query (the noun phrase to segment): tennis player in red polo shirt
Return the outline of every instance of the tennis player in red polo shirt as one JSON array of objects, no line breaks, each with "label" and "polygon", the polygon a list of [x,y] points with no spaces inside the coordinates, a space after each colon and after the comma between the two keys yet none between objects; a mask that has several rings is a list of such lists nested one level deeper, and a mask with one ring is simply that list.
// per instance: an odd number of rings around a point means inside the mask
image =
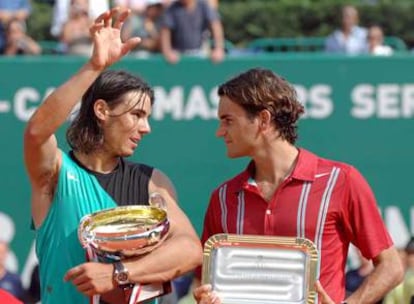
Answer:
[{"label": "tennis player in red polo shirt", "polygon": [[[216,134],[225,140],[228,158],[251,157],[251,162],[243,172],[222,184],[213,192],[205,217],[202,239],[203,244],[211,235],[221,233],[267,235],[307,238],[315,243],[320,253],[319,280],[317,287],[319,303],[375,303],[402,280],[403,268],[399,257],[380,215],[373,192],[364,177],[351,165],[322,158],[306,150],[295,146],[297,135],[297,122],[305,109],[297,99],[294,89],[289,83],[268,69],[251,69],[221,85],[218,91],[220,98],[218,113],[220,123]],[[345,299],[345,267],[350,243],[354,244],[366,258],[373,260],[375,268],[357,291]],[[205,285],[194,290],[194,295],[199,304],[220,303],[218,295],[211,292],[211,286]]]}]

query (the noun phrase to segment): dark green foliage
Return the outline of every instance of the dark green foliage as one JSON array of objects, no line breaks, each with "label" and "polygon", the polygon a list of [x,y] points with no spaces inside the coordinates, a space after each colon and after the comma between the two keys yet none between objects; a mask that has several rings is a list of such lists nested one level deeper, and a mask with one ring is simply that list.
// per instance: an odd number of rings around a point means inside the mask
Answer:
[{"label": "dark green foliage", "polygon": [[38,2],[32,1],[32,12],[29,18],[28,23],[28,27],[27,25],[29,35],[38,41],[45,40],[51,40],[52,38],[50,32],[52,17],[53,6],[45,1],[43,2]]}]

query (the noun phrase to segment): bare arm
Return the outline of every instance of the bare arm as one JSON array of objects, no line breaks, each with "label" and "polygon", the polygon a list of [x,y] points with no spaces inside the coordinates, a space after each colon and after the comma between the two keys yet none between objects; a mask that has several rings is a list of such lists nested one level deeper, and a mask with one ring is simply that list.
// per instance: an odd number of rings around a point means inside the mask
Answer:
[{"label": "bare arm", "polygon": [[171,40],[171,31],[170,29],[166,27],[162,27],[160,32],[160,36],[161,50],[166,60],[170,63],[174,63],[178,62],[179,58],[179,57],[176,51],[172,49]]},{"label": "bare arm", "polygon": [[211,23],[211,30],[213,38],[214,43],[214,47],[212,51],[211,58],[213,62],[221,62],[224,58],[225,54],[224,45],[224,36],[222,24],[220,20],[216,20]]},{"label": "bare arm", "polygon": [[218,48],[224,50],[224,37],[223,28],[220,20],[216,20],[211,23],[211,30],[215,48]]},{"label": "bare arm", "polygon": [[28,18],[29,14],[29,11],[24,9],[16,11],[4,10],[0,10],[0,22],[4,23],[5,24],[14,18],[20,20],[20,21],[24,21]]},{"label": "bare arm", "polygon": [[170,229],[169,236],[162,245],[151,253],[143,257],[137,261],[129,261],[125,263],[126,267],[130,270],[130,279],[135,282],[145,283],[166,281],[188,272],[201,264],[202,260],[202,253],[201,244],[196,233],[189,220],[177,204],[175,190],[170,180],[161,171],[155,170],[150,183],[150,192],[157,192],[163,196],[167,203],[167,212],[170,223]]},{"label": "bare arm", "polygon": [[[403,280],[404,272],[402,263],[397,251],[394,247],[392,247],[382,251],[373,261],[375,268],[364,280],[361,286],[345,300],[347,304],[351,304],[368,303],[366,304],[376,303]],[[319,294],[321,303],[324,304],[335,304],[323,288],[319,281],[316,283],[316,289]]]},{"label": "bare arm", "polygon": [[87,89],[105,68],[117,61],[139,42],[139,39],[131,39],[123,44],[119,37],[119,31],[124,19],[129,15],[128,11],[122,13],[112,28],[112,18],[118,11],[114,9],[101,15],[95,22],[90,31],[94,42],[94,49],[91,59],[72,77],[47,97],[45,101],[37,110],[30,119],[26,127],[24,135],[24,155],[26,167],[32,188],[32,214],[36,226],[40,225],[48,211],[52,198],[60,163],[60,155],[54,133],[65,121],[73,108]]},{"label": "bare arm", "polygon": [[403,279],[404,272],[402,263],[397,251],[394,247],[382,251],[373,261],[375,268],[371,274],[365,278],[362,285],[346,300],[348,304],[357,303],[375,303],[384,297],[386,293],[387,293],[399,284]]}]

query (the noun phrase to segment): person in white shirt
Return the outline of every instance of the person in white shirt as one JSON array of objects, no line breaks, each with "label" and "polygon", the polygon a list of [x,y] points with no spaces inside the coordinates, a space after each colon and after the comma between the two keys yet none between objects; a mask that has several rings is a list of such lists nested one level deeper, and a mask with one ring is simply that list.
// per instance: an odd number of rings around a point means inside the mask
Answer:
[{"label": "person in white shirt", "polygon": [[327,37],[325,44],[325,51],[332,53],[340,53],[344,54],[355,55],[365,53],[367,42],[366,43],[367,31],[365,28],[358,26],[359,21],[359,17],[357,9],[353,6],[347,5],[342,8],[342,14],[341,19],[342,21],[340,29],[335,30],[332,34]]},{"label": "person in white shirt", "polygon": [[[69,17],[70,7],[70,0],[56,0],[54,5],[53,12],[53,16],[51,28],[51,33],[53,37],[59,38],[62,32],[63,28],[63,24],[67,21]],[[109,0],[89,0],[89,6],[88,15],[92,20],[96,18],[104,12],[109,9]]]},{"label": "person in white shirt", "polygon": [[372,25],[368,30],[367,41],[368,42],[367,51],[369,54],[383,56],[389,56],[393,54],[393,49],[389,46],[384,44],[384,36],[383,31],[381,27],[376,25]]}]

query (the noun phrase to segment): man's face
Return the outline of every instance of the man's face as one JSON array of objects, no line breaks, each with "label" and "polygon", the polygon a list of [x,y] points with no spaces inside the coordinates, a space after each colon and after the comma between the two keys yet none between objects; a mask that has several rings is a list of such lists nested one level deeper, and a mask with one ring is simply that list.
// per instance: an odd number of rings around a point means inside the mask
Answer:
[{"label": "man's face", "polygon": [[343,9],[342,14],[342,24],[344,29],[348,29],[349,30],[354,26],[358,24],[358,13],[355,8],[351,7],[347,7]]},{"label": "man's face", "polygon": [[367,38],[370,46],[372,48],[376,46],[381,45],[383,42],[383,35],[380,29],[375,27],[372,27],[368,32]]},{"label": "man's face", "polygon": [[[137,92],[130,92],[124,96],[124,101],[113,109],[108,111],[108,116],[104,123],[104,149],[115,155],[126,157],[132,155],[142,139],[144,135],[150,133],[151,129],[149,123],[149,119],[152,109],[150,98],[147,96],[141,97]],[[141,99],[138,103],[139,97]]]},{"label": "man's face", "polygon": [[258,125],[258,119],[249,119],[244,109],[236,103],[231,100],[226,96],[220,97],[218,110],[219,126],[216,132],[217,137],[223,137],[227,150],[227,155],[231,158],[250,156],[254,154],[258,141],[259,130]]}]

